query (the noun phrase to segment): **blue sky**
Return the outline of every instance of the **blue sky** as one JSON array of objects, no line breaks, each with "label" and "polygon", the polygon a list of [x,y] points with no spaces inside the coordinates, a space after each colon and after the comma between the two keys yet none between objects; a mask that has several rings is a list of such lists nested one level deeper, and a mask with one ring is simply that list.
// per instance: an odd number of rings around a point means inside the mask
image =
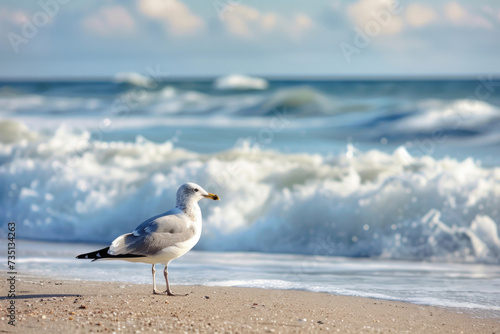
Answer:
[{"label": "blue sky", "polygon": [[146,73],[146,68],[151,67],[173,76],[215,76],[233,73],[282,76],[416,76],[420,75],[443,76],[490,74],[500,75],[500,1],[488,0],[467,1],[463,0],[406,1],[382,0],[317,0],[308,2],[291,0],[130,0],[126,1],[106,0],[52,0],[30,1],[7,0],[0,3],[0,77],[109,77],[119,72]]}]

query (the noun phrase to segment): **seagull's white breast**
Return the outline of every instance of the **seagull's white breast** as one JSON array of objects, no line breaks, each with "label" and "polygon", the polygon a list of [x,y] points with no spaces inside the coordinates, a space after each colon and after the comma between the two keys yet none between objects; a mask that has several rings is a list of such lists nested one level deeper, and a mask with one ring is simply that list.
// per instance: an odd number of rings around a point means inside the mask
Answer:
[{"label": "seagull's white breast", "polygon": [[202,221],[201,216],[196,218],[199,218],[191,222],[191,226],[189,227],[194,229],[195,233],[192,238],[181,242],[178,242],[171,246],[164,249],[151,260],[156,261],[153,263],[160,263],[166,265],[173,260],[185,254],[195,246],[199,240],[201,236],[202,230]]}]

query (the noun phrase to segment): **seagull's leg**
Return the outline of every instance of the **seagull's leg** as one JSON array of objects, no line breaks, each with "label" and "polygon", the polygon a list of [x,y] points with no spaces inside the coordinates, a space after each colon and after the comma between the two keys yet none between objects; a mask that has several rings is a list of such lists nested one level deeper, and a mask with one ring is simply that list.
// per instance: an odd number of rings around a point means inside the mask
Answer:
[{"label": "seagull's leg", "polygon": [[158,294],[158,292],[156,290],[156,284],[155,275],[156,271],[155,268],[155,264],[153,264],[152,267],[153,284],[153,294]]},{"label": "seagull's leg", "polygon": [[165,292],[169,295],[174,295],[171,291],[169,286],[168,275],[168,269],[167,264],[164,269],[164,275],[166,283],[166,290]]},{"label": "seagull's leg", "polygon": [[168,271],[167,264],[164,269],[164,275],[166,283],[167,290],[165,292],[167,295],[172,296],[186,296],[189,294],[181,295],[172,293],[172,291],[170,290],[168,278]]}]

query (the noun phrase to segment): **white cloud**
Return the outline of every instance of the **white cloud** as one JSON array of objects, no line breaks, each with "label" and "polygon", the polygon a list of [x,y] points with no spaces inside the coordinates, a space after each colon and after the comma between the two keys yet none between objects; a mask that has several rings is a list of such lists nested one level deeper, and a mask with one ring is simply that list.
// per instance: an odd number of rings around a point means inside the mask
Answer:
[{"label": "white cloud", "polygon": [[409,24],[413,26],[418,27],[424,26],[432,22],[436,19],[437,15],[435,11],[431,7],[423,5],[416,3],[410,3],[406,9],[406,20]]},{"label": "white cloud", "polygon": [[184,36],[193,35],[200,31],[204,28],[204,21],[198,16],[191,12],[188,6],[177,0],[138,0],[138,9],[145,15],[151,18],[162,21],[166,26],[169,33],[176,36]]},{"label": "white cloud", "polygon": [[497,9],[492,7],[493,6],[485,5],[481,5],[480,7],[482,11],[490,16],[496,16],[497,14]]},{"label": "white cloud", "polygon": [[0,21],[3,22],[9,22],[9,23],[17,26],[21,26],[28,21],[28,18],[25,12],[18,10],[12,11],[6,8],[0,8]]},{"label": "white cloud", "polygon": [[0,7],[0,35],[5,36],[11,32],[19,33],[19,29],[27,22],[29,21],[26,13],[22,11],[18,10],[12,10],[5,8]]},{"label": "white cloud", "polygon": [[479,15],[474,14],[462,7],[459,3],[455,2],[448,2],[444,7],[444,12],[447,19],[452,23],[456,25],[476,27],[479,27],[487,29],[492,29],[493,27],[492,23],[487,19]]},{"label": "white cloud", "polygon": [[251,24],[255,24],[258,26],[268,30],[273,27],[276,23],[276,16],[272,14],[265,15],[264,17],[254,8],[243,5],[237,5],[229,12],[225,14],[224,22],[230,33],[242,37],[251,37],[253,34],[253,29],[251,28]]},{"label": "white cloud", "polygon": [[255,8],[239,4],[229,8],[224,14],[224,23],[228,32],[234,35],[245,38],[251,38],[260,33],[279,32],[286,33],[293,38],[300,37],[306,31],[311,28],[313,24],[311,19],[303,13],[299,13],[289,19],[272,12],[262,13]]},{"label": "white cloud", "polygon": [[376,25],[381,29],[381,33],[388,34],[397,34],[403,29],[403,21],[399,15],[402,10],[402,6],[398,1],[388,0],[360,0],[355,3],[347,7],[347,13],[355,25],[360,29],[365,31],[371,29],[371,26]]},{"label": "white cloud", "polygon": [[19,45],[16,47],[14,47],[9,36],[11,33],[20,34],[21,28],[28,20],[27,15],[23,11],[17,10],[11,10],[7,8],[0,7],[0,36],[4,36],[0,40],[0,48],[4,45],[9,45],[15,50],[19,50]]},{"label": "white cloud", "polygon": [[[406,27],[423,27],[439,20],[440,23],[472,27],[479,27],[487,29],[492,29],[493,25],[487,18],[476,13],[470,8],[465,7],[456,1],[451,1],[445,4],[442,11],[437,12],[432,6],[420,4],[416,1],[408,4],[402,4],[400,0],[358,0],[344,8],[355,26],[366,33],[370,32],[378,34],[394,35],[399,33]],[[338,10],[338,4],[332,5],[333,10]],[[482,6],[483,12],[485,12],[484,6]]]},{"label": "white cloud", "polygon": [[307,15],[303,14],[298,14],[295,16],[295,20],[296,26],[302,29],[307,29],[311,27],[312,26],[312,22],[310,18]]},{"label": "white cloud", "polygon": [[466,13],[462,6],[456,2],[451,2],[446,4],[444,9],[445,13],[448,18],[449,19],[454,22],[459,22],[465,18],[466,17]]},{"label": "white cloud", "polygon": [[262,28],[267,31],[270,31],[277,25],[278,17],[276,14],[270,13],[266,13],[262,18]]},{"label": "white cloud", "polygon": [[122,7],[118,5],[101,8],[97,13],[93,13],[92,15],[85,18],[82,23],[85,29],[96,34],[108,36],[118,34],[127,34],[133,31],[135,27],[135,22],[128,12]]}]

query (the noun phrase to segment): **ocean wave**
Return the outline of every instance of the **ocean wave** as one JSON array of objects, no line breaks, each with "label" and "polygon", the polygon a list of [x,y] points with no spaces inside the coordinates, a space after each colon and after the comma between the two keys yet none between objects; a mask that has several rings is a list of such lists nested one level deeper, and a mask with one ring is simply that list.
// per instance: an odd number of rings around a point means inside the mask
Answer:
[{"label": "ocean wave", "polygon": [[204,233],[197,249],[220,251],[256,251],[387,258],[500,263],[500,242],[498,236],[500,193],[500,168],[485,168],[471,158],[461,161],[447,158],[411,157],[402,146],[389,155],[376,150],[365,152],[352,150],[337,156],[325,156],[317,154],[287,154],[243,144],[227,151],[210,154],[200,154],[175,147],[172,142],[155,143],[138,136],[135,142],[105,142],[93,140],[88,132],[73,132],[61,126],[57,131],[38,133],[18,123],[19,134],[0,138],[0,216],[3,222],[13,220],[18,223],[18,237],[43,240],[109,242],[116,236],[132,229],[144,219],[173,207],[176,188],[184,182],[193,181],[220,195],[223,201],[216,203],[202,203],[204,214]]},{"label": "ocean wave", "polygon": [[335,109],[339,107],[333,98],[310,87],[304,86],[300,87],[296,87],[283,89],[278,90],[268,97],[266,99],[258,108],[260,110],[259,115],[271,115],[273,110],[288,110],[301,117],[331,114],[335,114]]},{"label": "ocean wave", "polygon": [[119,72],[114,76],[113,81],[117,83],[124,83],[137,86],[144,87],[149,87],[153,85],[155,81],[151,78],[134,72]]},{"label": "ocean wave", "polygon": [[81,92],[73,92],[71,86],[63,92],[51,92],[52,96],[41,92],[20,93],[0,96],[0,112],[25,115],[50,116],[55,114],[64,115],[71,115],[84,112],[87,116],[90,112],[97,114],[119,113],[149,115],[167,115],[200,114],[211,116],[231,115],[236,116],[267,116],[277,109],[286,109],[301,117],[328,114],[332,114],[335,108],[351,108],[336,103],[333,98],[308,86],[281,88],[271,92],[222,92],[218,94],[211,94],[205,91],[188,88],[181,88],[174,85],[159,85],[153,89],[148,86],[148,78],[142,78],[124,77],[121,82],[132,83],[133,87],[118,89],[114,87],[108,87],[109,94],[100,94],[95,90],[88,92],[88,96],[81,96]]},{"label": "ocean wave", "polygon": [[[471,98],[433,99],[420,96],[416,98],[402,98],[398,95],[381,97],[369,95],[370,89],[360,90],[364,85],[353,86],[353,92],[341,87],[307,83],[273,84],[271,88],[260,91],[215,91],[208,83],[159,83],[153,87],[147,85],[148,78],[137,78],[133,75],[125,75],[120,80],[136,82],[130,86],[112,83],[56,84],[3,87],[0,93],[0,113],[9,117],[37,117],[44,121],[59,117],[67,123],[78,117],[89,119],[93,117],[112,118],[118,116],[140,117],[142,121],[162,121],[168,117],[183,118],[204,125],[217,119],[227,118],[237,122],[247,117],[249,124],[257,119],[266,121],[280,113],[291,115],[289,124],[303,126],[306,131],[311,130],[322,137],[344,140],[348,137],[361,142],[372,142],[389,141],[393,144],[401,144],[411,140],[428,139],[436,143],[444,142],[462,145],[497,145],[500,141],[500,110],[495,99],[484,101]],[[463,138],[469,139],[464,144]],[[359,96],[364,93],[369,96]]]},{"label": "ocean wave", "polygon": [[234,74],[232,75],[221,77],[215,80],[214,85],[215,89],[226,90],[264,90],[268,88],[269,84],[265,79],[261,78],[247,76]]},{"label": "ocean wave", "polygon": [[59,114],[67,114],[81,112],[87,113],[90,112],[99,113],[106,110],[107,105],[106,101],[96,97],[92,98],[81,97],[53,96],[47,96],[36,94],[21,94],[7,97],[0,97],[0,112],[5,113],[27,115],[34,115],[43,116]]},{"label": "ocean wave", "polygon": [[26,125],[20,122],[15,121],[11,120],[6,120],[0,119],[0,142],[6,144],[18,143],[24,141],[29,141],[36,140],[37,136],[36,132],[31,131]]},{"label": "ocean wave", "polygon": [[377,115],[370,120],[366,121],[365,126],[373,134],[387,133],[391,137],[407,138],[411,136],[416,137],[426,137],[433,138],[438,141],[447,137],[468,137],[479,136],[488,137],[497,132],[500,124],[500,108],[484,101],[469,99],[459,99],[447,102],[436,100],[426,100],[405,106],[397,106],[397,109],[392,112],[381,115]]}]

